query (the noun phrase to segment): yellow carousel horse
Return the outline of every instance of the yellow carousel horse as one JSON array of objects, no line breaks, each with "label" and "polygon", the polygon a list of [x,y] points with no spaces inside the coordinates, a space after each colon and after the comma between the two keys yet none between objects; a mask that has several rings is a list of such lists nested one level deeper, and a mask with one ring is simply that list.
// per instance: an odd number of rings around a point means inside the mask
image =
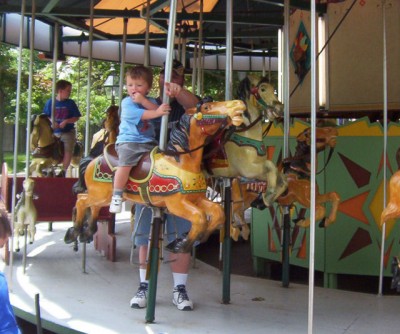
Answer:
[{"label": "yellow carousel horse", "polygon": [[[30,175],[42,176],[49,175],[55,175],[55,169],[62,161],[64,153],[63,143],[54,135],[50,120],[45,114],[41,114],[32,116],[32,130],[30,136],[30,147],[32,156],[32,160],[29,169]],[[71,162],[71,166],[75,167],[79,167],[79,162],[83,154],[83,147],[81,143],[77,142],[74,148],[73,155]]]},{"label": "yellow carousel horse", "polygon": [[[311,150],[311,128],[307,128],[297,136],[297,144],[294,156],[283,161],[283,169],[287,179],[288,185],[286,192],[277,198],[276,202],[282,206],[291,206],[296,203],[301,205],[306,208],[310,208],[310,192],[311,188],[309,167]],[[340,201],[340,196],[335,192],[330,192],[323,194],[319,194],[318,185],[316,185],[316,212],[315,217],[316,221],[320,221],[319,227],[327,227],[336,221],[337,212]],[[330,151],[328,161],[333,153],[333,149],[336,145],[336,139],[338,135],[337,128],[328,126],[326,127],[318,127],[316,130],[316,149],[317,153],[322,151],[329,147]],[[299,217],[296,221],[296,225],[302,227],[309,227],[310,223],[309,217]],[[253,191],[247,190],[246,196],[247,202],[251,201],[251,196],[255,200],[258,195]],[[332,207],[330,212],[326,217],[326,210],[323,204],[327,202],[332,202]],[[252,189],[251,186],[245,184],[240,186],[243,193],[247,189]],[[244,215],[238,211],[237,215]]]},{"label": "yellow carousel horse", "polygon": [[[220,204],[210,201],[206,196],[206,181],[201,166],[205,140],[232,124],[237,126],[243,123],[244,102],[238,100],[219,102],[203,102],[198,104],[197,108],[188,109],[181,119],[178,126],[172,130],[171,137],[165,152],[156,152],[157,149],[142,158],[138,165],[132,169],[124,194],[124,199],[135,203],[139,203],[167,209],[169,213],[189,220],[192,226],[187,237],[174,250],[178,252],[186,252],[190,251],[195,240],[205,241],[212,232],[224,224],[224,213]],[[104,155],[93,160],[87,168],[85,175],[87,193],[79,194],[76,203],[76,214],[74,218],[74,226],[68,230],[65,239],[66,243],[76,242],[78,235],[81,242],[88,242],[96,231],[96,221],[101,207],[109,206],[112,194],[112,175],[117,163],[117,156],[113,145],[108,145]],[[88,228],[84,229],[84,220],[85,210],[90,207],[91,213],[88,223]]]},{"label": "yellow carousel horse", "polygon": [[268,160],[266,148],[263,141],[265,134],[263,125],[267,119],[271,126],[273,121],[283,116],[283,105],[277,98],[274,93],[274,87],[269,83],[267,79],[249,75],[249,76],[240,82],[238,90],[238,98],[246,102],[245,123],[227,136],[221,139],[224,143],[223,150],[217,150],[213,147],[206,153],[205,168],[211,177],[223,177],[228,178],[243,177],[249,179],[267,182],[268,186],[266,192],[263,193],[263,199],[265,204],[269,206],[285,191],[287,184],[285,177],[279,171],[277,167],[272,161]]}]

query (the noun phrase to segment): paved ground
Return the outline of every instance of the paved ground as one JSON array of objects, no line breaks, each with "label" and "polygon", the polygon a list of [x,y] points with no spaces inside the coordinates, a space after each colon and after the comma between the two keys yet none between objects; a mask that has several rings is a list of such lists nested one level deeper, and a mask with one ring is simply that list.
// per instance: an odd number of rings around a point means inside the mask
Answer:
[{"label": "paved ground", "polygon": [[[370,294],[319,288],[309,290],[307,285],[291,284],[289,288],[281,288],[281,282],[238,275],[231,275],[230,305],[221,304],[222,288],[222,276],[219,270],[199,260],[196,261],[196,267],[192,268],[188,288],[191,297],[195,303],[195,310],[191,312],[179,312],[172,304],[172,278],[167,264],[160,264],[154,324],[147,324],[145,320],[146,311],[131,309],[128,302],[136,290],[138,281],[138,267],[130,263],[130,225],[127,219],[120,218],[116,224],[117,242],[117,262],[109,262],[89,245],[87,249],[86,273],[82,273],[82,252],[75,253],[70,245],[65,245],[63,240],[66,229],[71,224],[55,223],[53,232],[47,232],[47,224],[38,224],[37,238],[33,245],[28,245],[26,274],[23,274],[22,254],[15,254],[11,285],[11,300],[19,315],[33,318],[35,313],[34,300],[36,293],[40,298],[40,307],[44,328],[56,328],[58,332],[75,332],[111,334],[118,333],[164,333],[176,334],[187,333],[308,333],[344,333],[348,334],[389,333],[397,332],[400,325],[398,314],[400,301],[398,296],[379,296]],[[314,291],[311,312],[308,306],[310,292]],[[9,268],[0,263],[0,268],[10,277]]]}]

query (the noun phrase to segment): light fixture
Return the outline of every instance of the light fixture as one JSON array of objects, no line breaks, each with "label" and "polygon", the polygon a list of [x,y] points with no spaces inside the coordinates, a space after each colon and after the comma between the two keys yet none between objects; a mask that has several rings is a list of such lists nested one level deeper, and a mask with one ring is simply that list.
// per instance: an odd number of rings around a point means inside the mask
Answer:
[{"label": "light fixture", "polygon": [[115,105],[115,97],[119,95],[119,78],[114,67],[114,65],[111,65],[110,71],[108,76],[104,84],[104,87],[107,98],[110,100],[112,105]]}]

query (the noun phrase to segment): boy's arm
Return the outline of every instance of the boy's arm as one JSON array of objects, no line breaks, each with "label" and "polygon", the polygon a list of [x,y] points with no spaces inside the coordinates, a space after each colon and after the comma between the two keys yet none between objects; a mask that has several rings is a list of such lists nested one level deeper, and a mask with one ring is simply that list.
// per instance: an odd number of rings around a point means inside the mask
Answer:
[{"label": "boy's arm", "polygon": [[168,115],[171,108],[169,104],[166,104],[164,103],[159,106],[158,105],[156,110],[144,110],[144,111],[141,118],[143,120],[147,120],[157,118],[166,115]]},{"label": "boy's arm", "polygon": [[139,93],[135,93],[133,97],[132,98],[133,102],[137,103],[143,106],[144,109],[149,110],[156,110],[159,106],[158,104],[154,103],[146,97],[143,95]]},{"label": "boy's arm", "polygon": [[143,109],[150,110],[156,110],[159,106],[155,103],[152,102],[146,98],[144,98],[143,102],[139,103],[145,108]]}]

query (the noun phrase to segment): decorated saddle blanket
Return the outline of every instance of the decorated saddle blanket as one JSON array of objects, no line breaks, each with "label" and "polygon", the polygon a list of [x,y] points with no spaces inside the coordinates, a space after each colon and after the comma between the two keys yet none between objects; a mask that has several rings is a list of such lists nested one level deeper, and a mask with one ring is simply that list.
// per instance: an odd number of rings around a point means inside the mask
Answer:
[{"label": "decorated saddle blanket", "polygon": [[[205,177],[203,173],[194,173],[181,169],[178,164],[165,158],[163,154],[157,152],[159,147],[155,147],[151,152],[143,155],[137,166],[132,168],[125,190],[128,194],[140,195],[145,202],[151,204],[151,196],[166,196],[177,192],[184,193],[189,193],[206,192],[207,187]],[[104,155],[97,158],[95,163],[94,180],[101,182],[112,182],[113,175],[118,165],[118,158],[114,144],[110,144],[105,147]]]}]

